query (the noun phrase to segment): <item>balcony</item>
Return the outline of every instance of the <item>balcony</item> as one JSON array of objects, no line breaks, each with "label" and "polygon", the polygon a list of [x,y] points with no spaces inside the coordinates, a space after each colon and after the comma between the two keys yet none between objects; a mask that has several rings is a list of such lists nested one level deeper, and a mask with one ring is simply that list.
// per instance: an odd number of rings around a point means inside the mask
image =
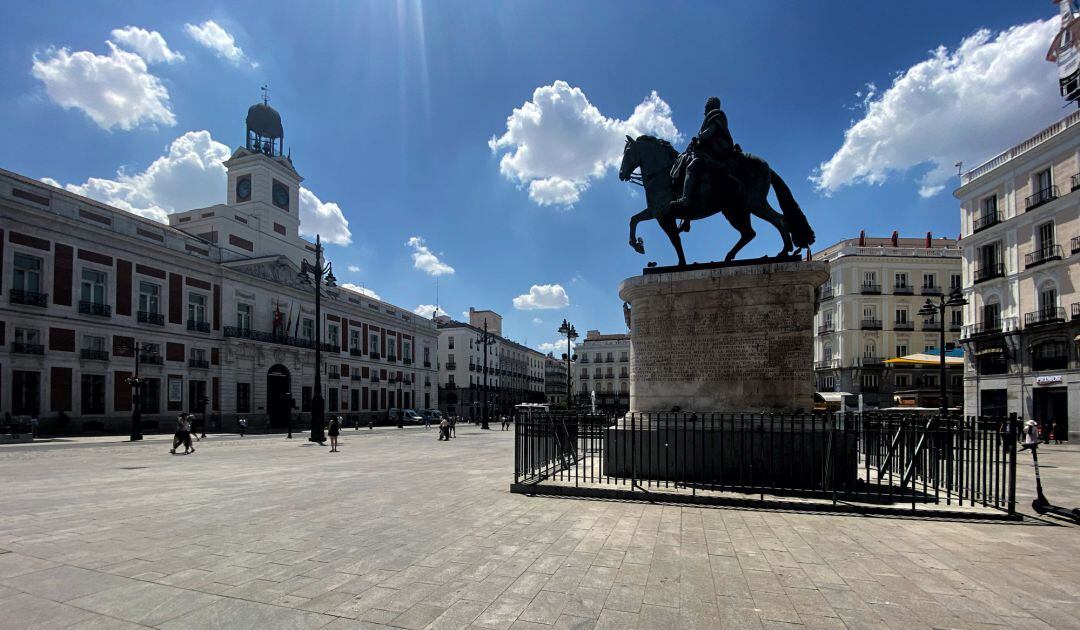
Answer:
[{"label": "balcony", "polygon": [[351,380],[357,382],[362,380],[362,377],[360,372],[355,370],[351,373]]},{"label": "balcony", "polygon": [[412,359],[408,358],[405,358],[401,360],[404,365],[412,365],[413,362]]},{"label": "balcony", "polygon": [[[290,336],[286,334],[278,332],[273,333],[226,325],[223,329],[223,336],[227,338],[237,338],[309,349],[315,349],[315,343],[310,339]],[[321,350],[329,352],[340,352],[340,347],[333,344],[322,343]],[[204,332],[209,332],[208,325]],[[192,322],[189,321],[189,329]]]},{"label": "balcony", "polygon": [[894,321],[893,330],[898,331],[914,331],[914,321]]},{"label": "balcony", "polygon": [[424,361],[423,363],[423,367],[428,368],[432,367],[431,366],[431,362],[429,361]]},{"label": "balcony", "polygon": [[396,363],[397,359],[396,355],[388,355],[385,359],[389,362]]},{"label": "balcony", "polygon": [[82,348],[80,352],[80,358],[85,360],[108,361],[109,359],[109,352],[101,350]]},{"label": "balcony", "polygon": [[1075,174],[1071,176],[1071,187],[1070,192],[1075,191],[1080,188],[1080,174]]},{"label": "balcony", "polygon": [[205,359],[190,358],[188,362],[189,368],[205,369],[209,369],[209,361]]},{"label": "balcony", "polygon": [[834,324],[830,322],[819,326],[817,330],[818,335],[823,335],[831,333],[835,331]]},{"label": "balcony", "polygon": [[973,224],[973,234],[998,224],[1002,221],[1001,213],[996,211],[987,213],[976,219]]},{"label": "balcony", "polygon": [[871,357],[864,356],[856,359],[856,367],[867,368],[884,368],[884,358],[869,356]]},{"label": "balcony", "polygon": [[953,322],[949,324],[949,332],[961,332],[963,327],[963,323]]},{"label": "balcony", "polygon": [[139,363],[149,365],[163,365],[163,357],[159,354],[139,354]]},{"label": "balcony", "polygon": [[48,297],[48,293],[41,293],[16,289],[11,289],[9,292],[9,303],[13,304],[38,307],[47,307]]},{"label": "balcony", "polygon": [[1058,189],[1056,185],[1052,185],[1036,192],[1036,193],[1025,198],[1025,210],[1029,211],[1047,203],[1058,197]]},{"label": "balcony", "polygon": [[448,362],[446,365],[446,369],[449,370],[456,370],[456,362]]},{"label": "balcony", "polygon": [[921,295],[930,296],[942,295],[942,288],[939,286],[926,286],[924,285],[921,290]]},{"label": "balcony", "polygon": [[822,301],[831,299],[835,297],[834,293],[834,289],[830,286],[823,286],[820,291],[820,298]]},{"label": "balcony", "polygon": [[821,370],[838,369],[840,366],[840,361],[837,359],[832,359],[828,360],[818,361],[814,363],[814,370]]},{"label": "balcony", "polygon": [[370,378],[370,382],[373,383],[381,383],[380,378],[377,374],[372,374]]},{"label": "balcony", "polygon": [[208,333],[210,332],[210,326],[209,322],[199,320],[195,320],[189,319],[187,322],[187,330]]},{"label": "balcony", "polygon": [[327,370],[327,376],[329,379],[340,380],[341,376],[339,370]]},{"label": "balcony", "polygon": [[352,347],[354,348],[350,348],[349,352],[350,356],[355,357],[362,357],[363,354],[361,349],[357,347]]},{"label": "balcony", "polygon": [[923,331],[931,331],[938,332],[942,330],[942,322],[938,321],[924,320],[922,328]]},{"label": "balcony", "polygon": [[83,300],[79,302],[79,313],[104,317],[111,317],[111,306],[107,304]]},{"label": "balcony", "polygon": [[373,360],[377,360],[380,359],[380,353],[376,351],[373,351],[369,353],[369,358]]},{"label": "balcony", "polygon": [[1076,302],[1071,305],[1071,318],[1075,321],[1080,320],[1080,302]]},{"label": "balcony", "polygon": [[1045,246],[1025,255],[1025,268],[1031,268],[1049,262],[1063,259],[1063,253],[1061,245],[1052,245],[1050,246]]},{"label": "balcony", "polygon": [[142,323],[161,326],[165,324],[164,315],[160,313],[145,311],[137,311],[137,322]]},{"label": "balcony", "polygon": [[13,342],[11,345],[11,352],[17,354],[21,354],[44,355],[44,345],[40,344],[36,344],[19,342]]},{"label": "balcony", "polygon": [[1080,236],[1072,238],[1070,242],[1070,254],[1073,255],[1080,253]]},{"label": "balcony", "polygon": [[976,284],[996,278],[1005,276],[1004,263],[990,263],[974,269],[973,279]]},{"label": "balcony", "polygon": [[863,330],[882,330],[882,320],[870,318],[866,318],[861,320],[860,327]]},{"label": "balcony", "polygon": [[1065,309],[1062,307],[1051,307],[1024,314],[1024,328],[1059,324],[1065,322]]},{"label": "balcony", "polygon": [[1045,353],[1035,353],[1032,357],[1032,371],[1061,370],[1068,369],[1068,356],[1067,352],[1047,352]]},{"label": "balcony", "polygon": [[860,288],[860,293],[865,295],[872,294],[881,294],[881,285],[877,283],[867,282],[863,282]]},{"label": "balcony", "polygon": [[894,285],[893,290],[894,295],[914,295],[914,287],[910,285]]}]

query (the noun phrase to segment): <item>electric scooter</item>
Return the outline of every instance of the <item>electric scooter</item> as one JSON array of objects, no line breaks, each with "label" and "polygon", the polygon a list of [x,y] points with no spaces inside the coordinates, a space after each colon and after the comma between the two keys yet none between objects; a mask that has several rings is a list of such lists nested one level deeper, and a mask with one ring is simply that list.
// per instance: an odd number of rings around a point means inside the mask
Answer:
[{"label": "electric scooter", "polygon": [[1067,508],[1051,504],[1045,496],[1042,487],[1037,454],[1038,442],[1029,446],[1032,453],[1037,486],[1037,497],[1032,503],[1032,509],[1040,515],[1051,514],[1074,522],[1080,525],[1080,508],[1075,508],[1071,510]]}]

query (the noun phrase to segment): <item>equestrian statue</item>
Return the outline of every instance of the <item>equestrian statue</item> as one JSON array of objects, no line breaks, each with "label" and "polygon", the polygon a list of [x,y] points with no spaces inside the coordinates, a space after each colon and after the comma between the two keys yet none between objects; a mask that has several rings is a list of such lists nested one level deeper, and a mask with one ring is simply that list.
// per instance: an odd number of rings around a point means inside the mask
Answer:
[{"label": "equestrian statue", "polygon": [[[630,218],[630,245],[640,253],[644,253],[644,240],[636,235],[637,223],[654,218],[671,241],[677,253],[680,266],[687,266],[681,241],[681,232],[689,232],[691,221],[722,213],[740,234],[739,240],[725,256],[725,261],[732,261],[740,250],[756,236],[750,221],[751,214],[771,223],[780,233],[784,247],[775,258],[788,260],[801,258],[802,252],[815,242],[815,236],[803,212],[782,178],[762,159],[744,152],[733,140],[718,97],[710,97],[705,104],[705,117],[698,135],[691,140],[686,151],[681,154],[666,140],[643,134],[636,139],[627,136],[619,174],[620,180],[638,183],[644,187],[647,207]],[[767,198],[770,186],[775,193],[782,213],[772,208]]]}]

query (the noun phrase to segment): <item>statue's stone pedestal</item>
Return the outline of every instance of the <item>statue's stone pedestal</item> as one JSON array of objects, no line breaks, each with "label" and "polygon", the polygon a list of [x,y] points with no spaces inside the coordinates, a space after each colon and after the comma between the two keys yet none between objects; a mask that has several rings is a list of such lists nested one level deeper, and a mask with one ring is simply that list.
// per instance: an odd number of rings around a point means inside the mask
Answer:
[{"label": "statue's stone pedestal", "polygon": [[810,412],[813,404],[813,319],[815,311],[815,289],[828,279],[828,263],[822,262],[778,262],[649,274],[625,279],[619,287],[619,296],[630,305],[631,368],[630,373],[630,412],[668,412],[677,407],[684,412]]}]

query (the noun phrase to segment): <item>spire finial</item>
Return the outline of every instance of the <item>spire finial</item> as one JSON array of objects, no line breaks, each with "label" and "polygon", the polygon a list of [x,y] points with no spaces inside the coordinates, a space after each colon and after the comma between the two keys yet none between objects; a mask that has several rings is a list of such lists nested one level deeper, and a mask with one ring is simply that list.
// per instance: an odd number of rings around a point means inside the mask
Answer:
[{"label": "spire finial", "polygon": [[262,85],[261,88],[264,105],[268,105],[269,95],[269,90],[268,85]]}]

